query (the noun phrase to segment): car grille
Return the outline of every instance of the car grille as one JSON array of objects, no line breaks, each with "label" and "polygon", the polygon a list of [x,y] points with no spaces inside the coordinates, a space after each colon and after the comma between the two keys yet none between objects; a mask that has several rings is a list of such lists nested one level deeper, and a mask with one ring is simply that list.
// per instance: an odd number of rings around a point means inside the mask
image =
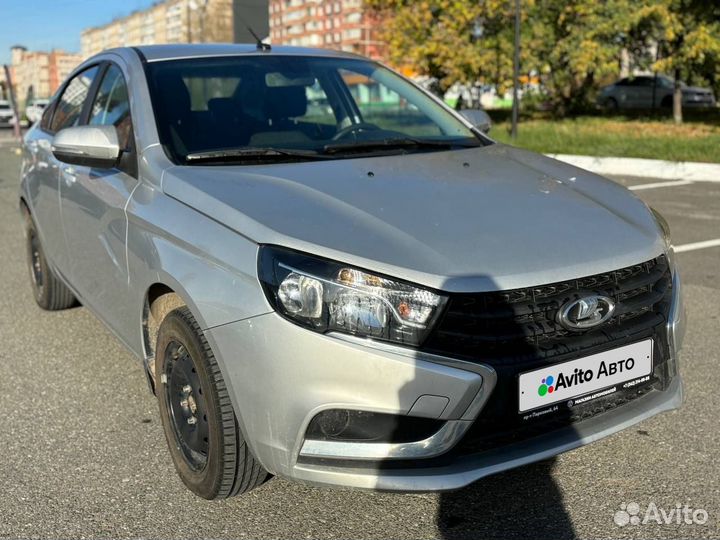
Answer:
[{"label": "car grille", "polygon": [[[530,361],[540,364],[557,356],[578,352],[612,341],[629,333],[636,333],[666,321],[671,297],[671,275],[666,257],[662,256],[650,261],[614,271],[543,286],[488,293],[451,295],[443,317],[424,345],[425,350],[497,366],[524,364]],[[606,295],[614,299],[616,307],[613,317],[599,328],[583,332],[568,330],[556,321],[558,309],[566,302],[580,296],[582,292]]]},{"label": "car grille", "polygon": [[[532,437],[603,413],[647,393],[664,389],[672,376],[667,364],[669,352],[665,327],[669,313],[672,295],[671,271],[665,255],[652,260],[614,271],[548,285],[498,292],[451,295],[444,315],[423,346],[424,350],[493,366],[498,376],[496,387],[481,413],[453,453],[478,452]],[[631,389],[620,389],[615,393],[574,406],[563,403],[558,412],[529,419],[518,413],[518,377],[520,373],[608,350],[650,338],[654,339],[653,372],[648,382]],[[613,318],[593,330],[578,331],[567,330],[556,321],[559,308],[566,302],[578,297],[584,293],[602,294],[614,299],[616,306]]]}]

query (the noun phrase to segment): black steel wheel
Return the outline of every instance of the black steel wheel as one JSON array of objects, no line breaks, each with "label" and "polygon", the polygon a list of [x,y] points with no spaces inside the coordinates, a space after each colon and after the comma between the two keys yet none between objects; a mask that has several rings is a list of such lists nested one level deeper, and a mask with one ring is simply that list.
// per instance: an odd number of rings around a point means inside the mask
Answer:
[{"label": "black steel wheel", "polygon": [[35,300],[41,308],[52,311],[66,309],[78,303],[73,294],[69,289],[55,274],[47,262],[36,226],[29,212],[25,208],[25,229],[27,262]]},{"label": "black steel wheel", "polygon": [[162,322],[158,334],[156,352],[156,371],[159,384],[157,392],[161,419],[172,459],[179,475],[186,486],[198,496],[208,499],[219,499],[246,492],[264,482],[268,475],[252,454],[241,433],[227,388],[214,355],[201,329],[187,307],[181,307],[169,313]]},{"label": "black steel wheel", "polygon": [[30,273],[33,286],[35,290],[42,292],[44,284],[43,265],[41,261],[42,256],[41,254],[40,241],[34,228],[31,228],[28,232],[28,247],[29,251],[28,255],[29,259]]},{"label": "black steel wheel", "polygon": [[194,470],[200,471],[206,466],[209,446],[209,433],[207,411],[207,406],[197,372],[192,359],[187,349],[177,341],[172,340],[165,350],[166,383],[164,387],[168,407],[176,440],[189,466]]}]

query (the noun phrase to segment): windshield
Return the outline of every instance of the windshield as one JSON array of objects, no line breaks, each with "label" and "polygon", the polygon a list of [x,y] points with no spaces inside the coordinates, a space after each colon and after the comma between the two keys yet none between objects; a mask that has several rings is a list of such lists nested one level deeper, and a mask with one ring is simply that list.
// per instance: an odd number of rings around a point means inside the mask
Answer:
[{"label": "windshield", "polygon": [[335,158],[366,152],[383,153],[425,151],[486,144],[459,120],[419,89],[391,71],[373,62],[357,59],[257,55],[216,58],[185,59],[150,63],[147,67],[152,99],[162,145],[177,162],[248,160],[252,156],[268,160],[309,159],[312,154]]}]

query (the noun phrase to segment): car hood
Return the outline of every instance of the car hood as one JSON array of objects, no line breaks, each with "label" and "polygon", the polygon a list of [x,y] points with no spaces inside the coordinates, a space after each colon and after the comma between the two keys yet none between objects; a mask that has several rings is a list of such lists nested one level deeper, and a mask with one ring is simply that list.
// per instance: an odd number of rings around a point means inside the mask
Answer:
[{"label": "car hood", "polygon": [[711,90],[707,88],[698,87],[690,86],[686,86],[682,88],[682,92],[693,93],[697,93],[706,94],[711,93]]},{"label": "car hood", "polygon": [[256,242],[284,246],[338,260],[447,291],[487,291],[550,283],[627,266],[658,256],[665,248],[657,226],[646,206],[630,192],[614,182],[547,157],[496,143],[482,148],[377,157],[269,165],[172,167],[162,176],[164,193],[233,229]]}]

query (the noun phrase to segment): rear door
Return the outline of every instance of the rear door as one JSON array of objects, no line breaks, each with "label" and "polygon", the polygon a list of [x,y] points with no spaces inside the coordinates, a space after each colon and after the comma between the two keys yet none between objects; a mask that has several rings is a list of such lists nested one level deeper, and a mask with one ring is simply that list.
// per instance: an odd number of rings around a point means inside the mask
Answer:
[{"label": "rear door", "polygon": [[117,166],[111,169],[99,169],[83,166],[63,164],[61,190],[62,218],[65,230],[68,252],[72,254],[71,267],[71,279],[84,302],[90,305],[123,339],[128,337],[122,330],[125,310],[128,304],[128,277],[125,247],[127,225],[125,206],[137,182],[137,158],[127,85],[122,71],[118,65],[108,62],[102,68],[91,103],[85,112],[82,122],[91,125],[112,125],[116,128],[122,154]]}]

